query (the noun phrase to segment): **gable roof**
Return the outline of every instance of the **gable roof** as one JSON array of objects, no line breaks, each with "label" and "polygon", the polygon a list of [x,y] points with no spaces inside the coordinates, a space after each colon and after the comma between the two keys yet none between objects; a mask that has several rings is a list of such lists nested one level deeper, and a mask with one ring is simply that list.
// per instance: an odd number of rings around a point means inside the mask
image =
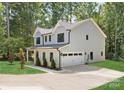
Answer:
[{"label": "gable roof", "polygon": [[92,18],[88,18],[90,19],[83,20],[75,24],[70,28],[73,29],[81,24],[85,23],[86,22],[91,21],[94,25],[105,38],[107,37],[103,31],[101,29]]},{"label": "gable roof", "polygon": [[52,33],[52,29],[54,28],[49,29],[37,27],[33,35],[34,38],[37,32],[38,32],[42,35],[45,34]]},{"label": "gable roof", "polygon": [[59,20],[56,26],[54,27],[61,26],[65,27],[65,29],[69,29],[75,24],[77,23],[70,23],[66,21]]},{"label": "gable roof", "polygon": [[49,29],[37,27],[33,35],[33,38],[35,36],[36,32],[40,32],[41,34],[42,35],[52,33],[57,30],[55,29],[60,26],[64,27],[66,30],[68,29],[72,30],[70,29],[73,29],[83,23],[90,21],[95,25],[93,26],[97,26],[96,27],[105,38],[107,37],[103,31],[101,29],[92,18],[84,20],[78,22],[72,23],[71,23],[64,21],[61,20],[59,21],[58,22],[55,26],[54,28]]}]

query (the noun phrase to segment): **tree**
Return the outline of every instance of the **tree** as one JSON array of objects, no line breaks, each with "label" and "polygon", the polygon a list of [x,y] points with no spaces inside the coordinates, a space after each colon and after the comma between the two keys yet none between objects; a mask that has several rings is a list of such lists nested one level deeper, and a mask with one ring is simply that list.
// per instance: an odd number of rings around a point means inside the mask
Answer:
[{"label": "tree", "polygon": [[22,48],[20,48],[19,51],[20,60],[21,62],[20,61],[21,67],[21,69],[24,69],[25,59],[24,52]]},{"label": "tree", "polygon": [[97,11],[97,9],[98,3],[90,2],[86,2],[88,3],[77,3],[76,7],[74,11],[74,15],[76,16],[78,20],[83,20],[89,18],[94,18]]},{"label": "tree", "polygon": [[104,29],[106,34],[107,34],[106,46],[107,58],[111,59],[116,58],[114,59],[118,59],[123,56],[123,51],[121,47],[123,43],[122,40],[122,39],[124,35],[123,27],[124,23],[123,24],[124,18],[122,15],[124,15],[124,10],[120,8],[124,7],[124,3],[106,3],[104,4],[103,17],[104,15],[103,20],[103,29]]}]

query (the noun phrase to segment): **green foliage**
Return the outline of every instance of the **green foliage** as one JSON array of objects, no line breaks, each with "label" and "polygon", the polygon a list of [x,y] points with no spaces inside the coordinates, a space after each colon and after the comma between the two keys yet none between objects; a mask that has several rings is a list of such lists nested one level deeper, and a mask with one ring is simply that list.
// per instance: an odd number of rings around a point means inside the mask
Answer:
[{"label": "green foliage", "polygon": [[43,58],[43,66],[46,67],[47,67],[47,62],[46,58]]},{"label": "green foliage", "polygon": [[41,66],[40,59],[39,58],[38,51],[36,54],[36,66]]},{"label": "green foliage", "polygon": [[51,68],[55,69],[56,68],[56,64],[54,59],[52,57],[51,62]]},{"label": "green foliage", "polygon": [[111,82],[98,87],[93,89],[94,90],[123,90],[124,88],[124,83],[123,85],[124,79],[124,77],[121,77],[121,78],[114,80]]},{"label": "green foliage", "polygon": [[4,61],[0,61],[0,74],[35,74],[42,73],[46,73],[46,72],[39,70],[27,67],[24,68],[26,69],[21,70],[20,67],[20,63],[16,61],[15,63],[14,61],[14,65],[9,65],[7,61],[2,62]]},{"label": "green foliage", "polygon": [[90,2],[86,3],[77,3],[77,6],[76,4],[77,8],[75,8],[75,9],[74,13],[78,20],[83,20],[84,19],[91,18],[95,17],[95,16],[97,12],[98,3]]},{"label": "green foliage", "polygon": [[8,52],[8,48],[12,49],[13,54],[14,53],[18,53],[19,51],[18,52],[19,48],[24,48],[24,42],[21,41],[24,39],[20,38],[15,38],[11,37],[6,39],[5,38],[4,42],[1,42],[0,49],[0,53],[2,54],[6,54]]},{"label": "green foliage", "polygon": [[[124,30],[123,26],[124,26],[123,20],[124,22],[124,17],[122,15],[124,14],[124,10],[122,8],[124,5],[124,3],[105,3],[103,7],[103,13],[102,11],[103,15],[102,13],[103,17],[103,29],[105,32],[107,36],[106,45],[107,58],[111,59],[115,58],[113,59],[118,59],[119,57],[123,57],[123,53],[124,51],[122,49],[122,47],[121,47],[124,42],[123,43],[124,34]],[[110,55],[112,56],[109,56]]]},{"label": "green foliage", "polygon": [[24,69],[25,59],[25,57],[24,52],[22,48],[20,48],[19,51],[19,55],[21,67],[21,69]]},{"label": "green foliage", "polygon": [[89,64],[88,65],[96,66],[101,68],[102,66],[102,68],[106,68],[115,70],[124,72],[124,61],[117,61],[109,60],[105,60],[107,61],[103,61]]}]

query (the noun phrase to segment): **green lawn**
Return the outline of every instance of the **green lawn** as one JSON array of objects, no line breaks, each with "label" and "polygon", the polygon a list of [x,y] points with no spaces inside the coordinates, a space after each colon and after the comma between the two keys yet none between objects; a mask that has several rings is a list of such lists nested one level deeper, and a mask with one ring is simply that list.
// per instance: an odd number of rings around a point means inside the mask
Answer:
[{"label": "green lawn", "polygon": [[[119,71],[124,72],[124,62],[120,61],[116,61],[106,60],[107,61],[98,62],[90,64],[89,65],[100,67],[108,68],[111,69]],[[122,77],[120,78],[115,80],[111,82],[98,87],[93,89],[94,90],[123,90],[124,88],[124,77]]]},{"label": "green lawn", "polygon": [[25,66],[25,67],[22,71],[20,68],[20,63],[17,61],[12,64],[14,65],[10,65],[8,62],[4,61],[0,61],[0,74],[35,74],[42,73],[46,73],[46,72],[39,70],[31,68]]},{"label": "green lawn", "polygon": [[115,80],[111,82],[98,87],[93,89],[94,90],[124,90],[124,77],[122,77],[120,78]]},{"label": "green lawn", "polygon": [[90,65],[100,67],[102,67],[115,70],[124,72],[124,62],[120,61],[118,61],[106,60],[107,61],[103,61],[89,64]]}]

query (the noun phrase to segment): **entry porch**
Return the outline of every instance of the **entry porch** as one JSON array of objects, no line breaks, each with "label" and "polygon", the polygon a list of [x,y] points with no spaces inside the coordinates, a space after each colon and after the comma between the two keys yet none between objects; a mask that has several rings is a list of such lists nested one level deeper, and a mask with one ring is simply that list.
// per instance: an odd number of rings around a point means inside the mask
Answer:
[{"label": "entry porch", "polygon": [[[52,48],[44,47],[46,48],[42,47],[36,47],[38,48],[34,47],[31,47],[26,49],[27,50],[26,53],[26,58],[27,62],[31,62],[34,64],[32,65],[38,66],[50,68],[57,69],[61,69],[60,54],[61,54],[59,50],[57,49],[59,48]],[[33,60],[30,60],[30,58],[31,56]]]}]

